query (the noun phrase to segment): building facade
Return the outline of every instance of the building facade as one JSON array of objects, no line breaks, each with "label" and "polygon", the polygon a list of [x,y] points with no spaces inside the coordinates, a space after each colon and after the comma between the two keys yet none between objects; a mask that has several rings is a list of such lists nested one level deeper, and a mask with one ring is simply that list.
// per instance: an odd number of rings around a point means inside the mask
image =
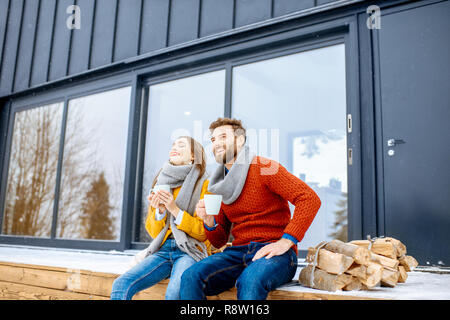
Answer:
[{"label": "building facade", "polygon": [[275,0],[0,0],[0,170],[0,244],[14,244],[102,250],[142,249],[150,239],[144,227],[148,204],[146,199],[151,183],[168,154],[173,138],[189,134],[204,145],[208,158],[208,172],[215,169],[208,133],[209,123],[222,115],[242,119],[247,129],[248,143],[257,153],[277,160],[291,172],[316,190],[322,201],[322,207],[299,247],[302,256],[308,247],[333,238],[347,240],[389,235],[402,240],[421,265],[450,265],[450,251],[446,246],[450,240],[450,150],[447,139],[450,135],[450,80],[449,1]]}]

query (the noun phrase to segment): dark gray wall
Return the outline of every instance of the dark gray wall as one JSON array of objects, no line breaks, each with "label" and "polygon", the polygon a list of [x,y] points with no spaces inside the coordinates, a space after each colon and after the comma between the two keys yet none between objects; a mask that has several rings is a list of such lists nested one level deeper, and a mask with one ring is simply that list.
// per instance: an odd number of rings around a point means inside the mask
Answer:
[{"label": "dark gray wall", "polygon": [[[153,51],[250,24],[331,2],[336,0],[0,0],[0,98],[5,96],[69,76]],[[65,9],[72,4],[80,5],[81,11],[81,30],[71,30],[66,27],[66,21],[69,16]]]}]

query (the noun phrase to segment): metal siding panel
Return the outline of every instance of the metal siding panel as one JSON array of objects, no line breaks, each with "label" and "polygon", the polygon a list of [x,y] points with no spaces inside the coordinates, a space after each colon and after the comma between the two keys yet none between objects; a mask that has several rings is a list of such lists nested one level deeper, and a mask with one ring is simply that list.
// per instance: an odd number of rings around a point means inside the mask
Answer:
[{"label": "metal siding panel", "polygon": [[236,0],[235,25],[235,27],[238,27],[251,24],[257,22],[270,19],[271,15],[272,1],[270,0]]},{"label": "metal siding panel", "polygon": [[69,54],[70,47],[71,33],[72,30],[67,27],[66,22],[70,15],[65,12],[69,6],[73,4],[73,0],[57,0],[57,10],[55,20],[52,48],[49,75],[49,80],[54,80],[65,77],[67,74]]},{"label": "metal siding panel", "polygon": [[304,0],[300,1],[296,0],[273,0],[274,2],[274,15],[275,17],[291,13],[293,12],[302,10],[310,8],[315,6],[315,1],[313,0]]},{"label": "metal siding panel", "polygon": [[94,29],[91,52],[91,68],[97,67],[111,63],[114,38],[115,21],[116,11],[116,0],[96,0],[96,9],[94,21]]},{"label": "metal siding panel", "polygon": [[141,0],[119,0],[118,12],[116,29],[114,55],[114,61],[119,61],[129,57],[135,56],[138,54],[139,36],[141,9]]},{"label": "metal siding panel", "polygon": [[0,95],[6,95],[12,92],[13,84],[15,73],[16,58],[17,56],[21,25],[23,5],[23,1],[11,1],[9,14],[3,55],[0,76]]},{"label": "metal siding panel", "polygon": [[234,2],[234,0],[202,0],[201,20],[200,29],[200,37],[201,37],[229,30],[233,28]]},{"label": "metal siding panel", "polygon": [[2,57],[4,41],[6,36],[6,27],[8,14],[9,8],[9,0],[2,0],[0,3],[0,68],[1,66]]},{"label": "metal siding panel", "polygon": [[84,71],[88,69],[89,62],[89,58],[91,42],[91,36],[93,20],[94,10],[95,1],[89,0],[78,0],[76,5],[79,5],[81,13],[81,29],[74,29],[72,35],[71,51],[69,69],[69,74],[73,74],[78,73]]},{"label": "metal siding panel", "polygon": [[169,37],[169,46],[185,42],[196,39],[198,36],[199,10],[200,6],[200,0],[172,0],[170,16]]},{"label": "metal siding panel", "polygon": [[165,0],[144,0],[141,27],[141,43],[140,54],[163,48],[166,46],[168,17],[169,13],[169,1]]},{"label": "metal siding panel", "polygon": [[33,63],[31,67],[31,77],[30,86],[34,86],[46,82],[47,80],[48,67],[50,55],[50,51],[52,40],[52,32],[54,20],[54,13],[56,2],[56,0],[41,0],[41,2],[36,30],[35,47],[34,52]]},{"label": "metal siding panel", "polygon": [[317,0],[317,4],[316,4],[317,6],[328,3],[333,2],[338,0]]},{"label": "metal siding panel", "polygon": [[30,76],[32,59],[34,47],[35,33],[39,7],[39,1],[33,0],[25,0],[24,14],[22,22],[21,37],[18,52],[15,81],[13,90],[17,91],[25,89],[29,87]]}]

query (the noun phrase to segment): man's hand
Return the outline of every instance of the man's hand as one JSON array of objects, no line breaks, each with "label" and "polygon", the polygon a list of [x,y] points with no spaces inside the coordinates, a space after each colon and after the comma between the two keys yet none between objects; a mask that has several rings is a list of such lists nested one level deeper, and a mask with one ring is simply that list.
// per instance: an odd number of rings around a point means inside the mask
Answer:
[{"label": "man's hand", "polygon": [[258,250],[252,260],[253,261],[254,261],[263,257],[266,256],[266,259],[269,259],[274,256],[281,255],[288,251],[294,244],[291,240],[283,238],[275,242],[267,245]]},{"label": "man's hand", "polygon": [[197,216],[201,218],[208,227],[213,227],[214,225],[214,216],[212,215],[208,215],[205,208],[204,201],[202,198],[197,204],[196,207],[196,212]]}]

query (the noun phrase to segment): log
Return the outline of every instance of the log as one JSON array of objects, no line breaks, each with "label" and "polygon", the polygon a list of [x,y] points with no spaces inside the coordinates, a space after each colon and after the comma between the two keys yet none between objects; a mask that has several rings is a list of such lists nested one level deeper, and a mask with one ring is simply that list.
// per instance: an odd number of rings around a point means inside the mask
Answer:
[{"label": "log", "polygon": [[398,271],[394,271],[386,268],[383,268],[381,280],[381,286],[388,287],[395,287],[396,283],[397,284],[399,277],[399,273]]},{"label": "log", "polygon": [[406,247],[400,240],[390,237],[386,237],[385,240],[390,242],[393,243],[396,249],[396,253],[397,257],[400,257],[405,255],[407,251],[406,248]]},{"label": "log", "polygon": [[[384,239],[376,239],[373,243],[371,247],[370,251],[376,254],[382,255],[392,259],[396,259],[397,257],[397,250],[394,244],[390,241],[388,241]],[[370,244],[370,240],[356,240],[349,242],[351,243],[365,248],[369,248]]]},{"label": "log", "polygon": [[369,263],[369,266],[354,264],[345,272],[352,275],[358,278],[366,287],[371,288],[375,287],[380,281],[382,276],[383,267],[376,263]]},{"label": "log", "polygon": [[312,265],[308,265],[301,270],[299,277],[299,283],[305,286],[317,289],[329,291],[333,292],[339,290],[340,290],[351,282],[352,282],[352,276],[347,274],[335,275],[330,274],[320,269],[316,268],[314,270],[314,285],[311,284],[311,274],[313,269]]},{"label": "log", "polygon": [[400,262],[396,259],[391,259],[387,257],[373,253],[371,253],[371,261],[377,263],[381,264],[384,267],[386,267],[397,270],[399,263]]},{"label": "log", "polygon": [[399,266],[399,275],[398,282],[401,283],[405,283],[407,279],[408,276],[404,266]]},{"label": "log", "polygon": [[340,253],[353,258],[356,263],[365,265],[369,263],[371,258],[370,251],[365,248],[349,243],[345,243],[339,240],[335,239],[326,244],[324,248],[332,252]]},{"label": "log", "polygon": [[[324,249],[320,249],[317,259],[317,267],[329,273],[338,275],[344,273],[353,263],[354,259],[345,255],[339,253],[335,253]],[[306,259],[306,261],[311,263],[314,262],[315,254],[316,256],[317,249],[313,248],[308,248],[308,253]]]},{"label": "log", "polygon": [[417,261],[414,257],[406,255],[407,256],[400,257],[399,260],[399,264],[404,267],[407,272],[413,271],[414,268],[418,266],[418,262]]},{"label": "log", "polygon": [[348,270],[345,271],[345,274],[346,273],[359,278],[362,279],[366,279],[367,275],[367,266],[363,265],[360,265],[356,263],[353,263]]},{"label": "log", "polygon": [[360,280],[356,277],[352,277],[352,281],[350,283],[343,287],[342,291],[358,291],[362,289],[363,285]]}]

